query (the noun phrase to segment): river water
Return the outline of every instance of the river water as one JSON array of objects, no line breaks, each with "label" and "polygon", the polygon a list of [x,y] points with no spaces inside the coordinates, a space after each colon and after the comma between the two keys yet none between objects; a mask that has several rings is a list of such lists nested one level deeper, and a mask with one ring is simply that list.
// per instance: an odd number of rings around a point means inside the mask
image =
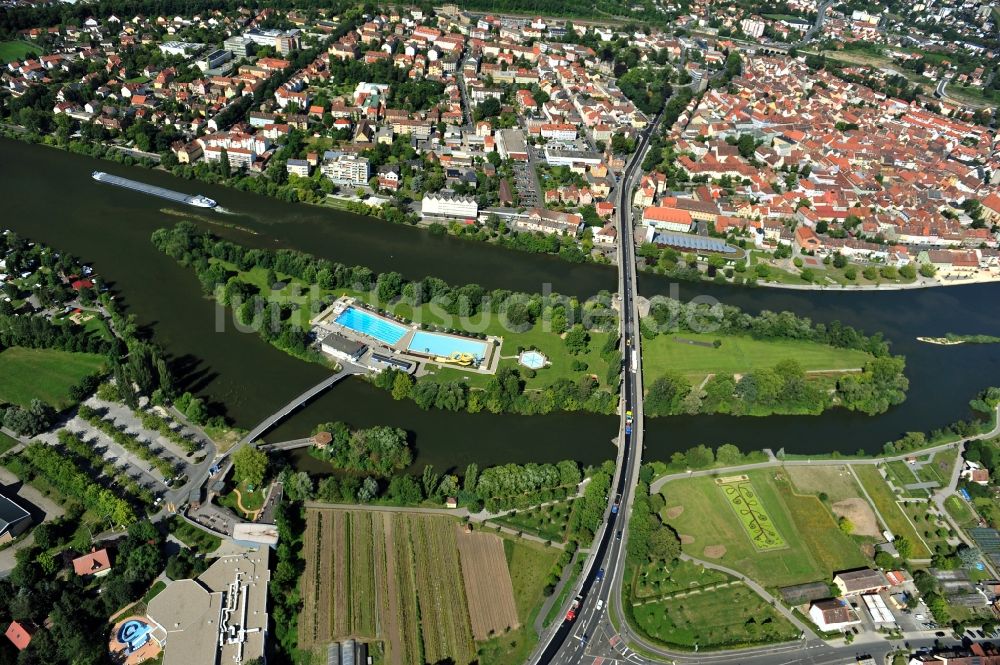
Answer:
[{"label": "river water", "polygon": [[[556,258],[509,251],[473,241],[433,237],[421,231],[339,211],[283,203],[267,198],[0,138],[0,188],[4,203],[0,225],[91,261],[183,371],[188,388],[215,399],[239,426],[248,428],[325,375],[323,368],[293,359],[249,334],[237,332],[202,293],[194,274],[155,249],[148,239],[155,229],[188,218],[238,242],[254,246],[298,248],[336,261],[398,271],[409,277],[437,276],[456,284],[473,281],[488,287],[538,292],[546,286],[559,293],[584,297],[615,286],[615,270],[604,266],[569,264]],[[821,416],[750,418],[703,416],[648,419],[645,457],[658,459],[696,444],[734,443],[745,449],[768,447],[803,453],[873,451],[905,430],[926,430],[969,415],[968,400],[983,387],[1000,382],[1000,345],[933,346],[914,341],[916,336],[950,332],[1000,335],[1000,284],[907,291],[852,293],[733,288],[707,284],[672,284],[648,275],[639,281],[643,295],[670,294],[675,287],[683,300],[702,295],[752,311],[788,309],[818,321],[838,320],[869,332],[881,331],[906,358],[911,387],[906,403],[879,417],[868,417],[836,409]],[[617,420],[585,413],[520,416],[421,411],[410,402],[397,402],[359,379],[349,379],[305,407],[269,434],[271,440],[298,438],[319,422],[342,419],[358,426],[389,424],[412,432],[419,466],[431,462],[440,469],[461,468],[469,462],[552,461],[569,457],[588,463],[610,458]],[[89,175],[97,169],[188,193],[201,193],[217,200],[227,213],[197,210],[93,181]],[[310,467],[311,458],[300,458],[301,466]]]}]

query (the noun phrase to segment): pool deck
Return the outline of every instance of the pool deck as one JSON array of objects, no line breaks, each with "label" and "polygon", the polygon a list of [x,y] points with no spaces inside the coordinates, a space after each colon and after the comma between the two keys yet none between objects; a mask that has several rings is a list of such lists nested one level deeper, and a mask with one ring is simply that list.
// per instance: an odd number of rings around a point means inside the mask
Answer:
[{"label": "pool deck", "polygon": [[[435,362],[431,356],[407,350],[414,334],[422,330],[415,324],[380,314],[354,298],[340,298],[309,321],[315,332],[336,333],[348,339],[366,344],[371,350],[384,353],[415,364],[417,377],[428,374],[427,365],[431,365],[480,374],[495,374],[500,360],[500,352],[503,342],[502,338],[488,337],[484,340],[477,338],[430,330],[423,331],[445,336],[449,336],[481,342],[486,345],[486,355],[479,367],[465,367],[456,364]],[[336,323],[336,319],[343,311],[352,306],[361,309],[366,309],[369,313],[406,328],[404,335],[394,344],[390,345],[381,340],[358,332]]]}]

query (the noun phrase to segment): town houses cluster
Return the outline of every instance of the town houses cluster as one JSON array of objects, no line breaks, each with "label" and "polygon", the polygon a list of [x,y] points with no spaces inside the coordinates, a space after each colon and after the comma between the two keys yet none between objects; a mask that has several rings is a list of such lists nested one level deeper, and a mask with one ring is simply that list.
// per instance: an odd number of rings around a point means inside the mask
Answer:
[{"label": "town houses cluster", "polygon": [[725,89],[712,90],[692,102],[669,131],[675,155],[674,165],[700,185],[679,197],[668,189],[662,173],[647,174],[635,194],[635,204],[648,208],[643,217],[650,226],[678,232],[695,231],[701,223],[717,234],[746,234],[760,246],[794,245],[797,250],[821,256],[832,253],[904,266],[925,249],[937,267],[963,273],[997,266],[997,237],[993,230],[1000,218],[1000,158],[997,135],[985,127],[951,119],[806,66],[799,58],[745,57],[743,72]]}]

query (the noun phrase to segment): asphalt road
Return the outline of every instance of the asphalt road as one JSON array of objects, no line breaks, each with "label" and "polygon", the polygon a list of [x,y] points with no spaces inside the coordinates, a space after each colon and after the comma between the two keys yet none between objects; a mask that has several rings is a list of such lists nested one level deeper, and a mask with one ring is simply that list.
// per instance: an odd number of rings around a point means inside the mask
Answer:
[{"label": "asphalt road", "polygon": [[[627,525],[641,461],[642,429],[642,388],[636,300],[636,277],[630,194],[640,172],[639,168],[648,147],[648,137],[659,128],[659,115],[642,135],[639,145],[626,167],[617,192],[617,220],[619,235],[619,294],[621,301],[621,323],[623,363],[618,461],[605,521],[585,565],[583,579],[575,594],[562,609],[564,615],[571,605],[577,605],[575,619],[565,619],[542,639],[540,651],[532,658],[532,663],[564,665],[594,661],[587,649],[587,644],[599,634],[613,629],[608,618],[609,605],[616,597],[620,604],[620,580],[623,572],[627,538]],[[632,412],[631,434],[626,434],[626,412]]]}]

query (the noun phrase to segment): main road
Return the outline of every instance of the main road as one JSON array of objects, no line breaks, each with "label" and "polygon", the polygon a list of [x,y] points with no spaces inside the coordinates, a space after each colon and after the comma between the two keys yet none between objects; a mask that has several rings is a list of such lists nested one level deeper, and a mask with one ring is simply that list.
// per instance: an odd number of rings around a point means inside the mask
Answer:
[{"label": "main road", "polygon": [[[606,618],[606,611],[612,589],[619,588],[623,571],[627,539],[627,526],[641,462],[643,404],[639,325],[631,195],[641,171],[640,166],[648,149],[649,139],[658,129],[661,118],[659,114],[640,136],[635,152],[627,163],[616,193],[616,219],[618,234],[618,245],[620,324],[623,374],[620,404],[620,423],[617,465],[606,517],[584,566],[582,579],[562,610],[564,619],[545,635],[530,662],[542,665],[553,663],[575,663],[585,656],[585,647],[593,632]],[[575,619],[566,619],[566,613],[573,604],[577,605]]]}]

